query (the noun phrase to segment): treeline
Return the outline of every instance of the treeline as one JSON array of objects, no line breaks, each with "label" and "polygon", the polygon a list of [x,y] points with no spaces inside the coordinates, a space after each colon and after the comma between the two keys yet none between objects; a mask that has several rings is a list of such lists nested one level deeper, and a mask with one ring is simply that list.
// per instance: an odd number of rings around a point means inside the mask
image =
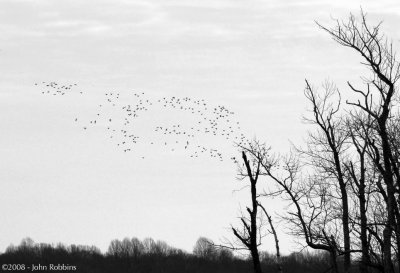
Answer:
[{"label": "treeline", "polygon": [[[99,273],[108,272],[117,273],[121,272],[150,273],[154,272],[173,273],[222,273],[226,272],[235,273],[249,273],[252,269],[251,257],[237,257],[230,250],[217,248],[211,245],[204,244],[204,238],[200,238],[197,242],[192,253],[188,253],[182,250],[170,246],[164,242],[147,238],[142,241],[136,238],[119,240],[114,240],[110,243],[107,253],[102,253],[99,248],[92,246],[73,245],[36,243],[29,238],[24,240],[17,246],[9,246],[4,253],[0,255],[0,263],[11,265],[23,264],[30,267],[34,265],[49,266],[51,264],[67,270],[57,270],[57,272],[82,272]],[[328,256],[321,254],[296,253],[283,257],[284,272],[290,273],[303,272],[325,272],[328,268]],[[276,272],[277,264],[274,256],[265,252],[261,254],[261,261],[264,272]],[[39,270],[35,272],[48,272],[48,270]]]}]

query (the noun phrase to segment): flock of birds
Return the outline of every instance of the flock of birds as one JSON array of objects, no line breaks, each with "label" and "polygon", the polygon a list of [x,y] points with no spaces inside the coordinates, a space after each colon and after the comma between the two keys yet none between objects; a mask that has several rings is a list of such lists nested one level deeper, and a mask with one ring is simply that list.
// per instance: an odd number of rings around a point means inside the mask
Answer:
[{"label": "flock of birds", "polygon": [[[74,118],[76,123],[84,130],[89,130],[96,127],[104,129],[108,135],[124,153],[133,152],[138,144],[153,145],[161,145],[172,152],[183,151],[193,158],[206,155],[221,161],[228,159],[232,160],[236,163],[235,157],[225,155],[219,147],[221,143],[232,145],[243,145],[249,141],[241,131],[239,122],[234,119],[234,113],[222,105],[211,105],[203,99],[196,99],[188,97],[173,97],[152,98],[147,96],[142,92],[120,93],[111,91],[106,92],[89,119],[84,119],[78,116]],[[43,95],[59,96],[70,95],[81,95],[85,94],[76,83],[70,84],[61,84],[54,82],[35,83]],[[144,131],[151,123],[161,123],[151,128],[152,132]],[[145,159],[145,154],[140,157]]]},{"label": "flock of birds", "polygon": [[[40,83],[35,83],[35,86],[39,86],[41,85],[47,88],[44,89],[46,90],[42,90],[41,93],[44,94],[55,95],[62,95],[62,96],[66,94],[75,87],[78,85],[76,83],[72,84],[66,84],[62,85],[57,83],[58,82],[44,82],[44,81]],[[82,90],[81,92],[80,90],[80,94],[83,94]]]}]

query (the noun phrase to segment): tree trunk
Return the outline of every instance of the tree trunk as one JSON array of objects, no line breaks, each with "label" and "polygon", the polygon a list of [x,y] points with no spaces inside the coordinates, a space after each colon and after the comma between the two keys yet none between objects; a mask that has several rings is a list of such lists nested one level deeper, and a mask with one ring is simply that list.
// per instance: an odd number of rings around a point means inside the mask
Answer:
[{"label": "tree trunk", "polygon": [[[364,175],[362,174],[361,175],[359,191],[360,211],[360,224],[361,232],[360,236],[361,241],[362,255],[360,267],[360,272],[363,273],[368,273],[368,265],[370,264],[369,253],[369,248],[367,236],[367,222],[366,209],[365,190],[365,186]],[[361,172],[363,173],[364,172],[363,168],[363,164],[361,164]]]},{"label": "tree trunk", "polygon": [[327,134],[329,144],[332,150],[334,158],[335,164],[335,168],[337,173],[339,186],[340,187],[342,204],[342,210],[343,208],[342,214],[343,234],[344,252],[345,250],[344,257],[344,272],[346,273],[350,272],[351,262],[351,256],[350,249],[351,251],[350,240],[349,217],[348,196],[346,186],[343,175],[339,156],[339,152],[336,147],[334,143],[333,132],[332,132],[329,139],[329,134]]},{"label": "tree trunk", "polygon": [[387,191],[387,211],[388,217],[386,226],[383,233],[383,239],[384,247],[383,251],[384,265],[384,273],[394,273],[394,270],[392,260],[392,253],[391,249],[392,245],[391,243],[392,239],[393,228],[395,225],[395,208],[396,204],[395,197],[395,190],[393,178],[392,174],[391,157],[391,151],[387,133],[385,115],[383,115],[382,119],[379,123],[380,135],[382,142],[382,150],[384,167],[383,178],[386,185]]},{"label": "tree trunk", "polygon": [[254,272],[257,273],[262,273],[261,265],[259,257],[259,254],[257,248],[255,248],[251,250],[252,259],[253,263]]},{"label": "tree trunk", "polygon": [[337,273],[339,273],[338,267],[336,259],[336,253],[333,249],[333,251],[330,251],[331,260],[332,266],[332,272]]}]

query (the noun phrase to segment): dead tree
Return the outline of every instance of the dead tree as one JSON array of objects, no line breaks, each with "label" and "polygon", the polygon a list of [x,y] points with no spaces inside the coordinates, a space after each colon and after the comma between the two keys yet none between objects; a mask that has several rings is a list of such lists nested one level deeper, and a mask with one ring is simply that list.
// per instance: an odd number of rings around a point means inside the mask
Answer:
[{"label": "dead tree", "polygon": [[251,163],[247,158],[245,152],[242,152],[242,158],[244,162],[245,172],[241,172],[241,177],[248,177],[250,184],[251,203],[250,207],[246,207],[246,212],[248,213],[248,217],[245,216],[239,217],[243,228],[239,229],[232,226],[232,231],[244,248],[250,252],[252,258],[254,271],[256,273],[262,273],[261,265],[260,260],[258,248],[261,243],[262,233],[261,235],[260,229],[262,224],[258,217],[259,212],[258,210],[259,206],[257,188],[257,183],[259,178],[260,170],[260,164],[256,163],[255,169],[252,168]]},{"label": "dead tree", "polygon": [[[396,58],[392,43],[380,33],[380,24],[370,27],[366,22],[366,15],[362,11],[360,22],[352,14],[348,21],[337,21],[335,27],[329,28],[319,25],[324,30],[330,34],[333,39],[341,45],[352,49],[361,55],[363,62],[371,71],[371,77],[363,79],[365,83],[365,88],[354,87],[349,81],[348,85],[353,92],[361,97],[358,101],[346,103],[364,112],[371,121],[370,127],[372,131],[366,138],[370,151],[369,155],[375,167],[380,173],[384,184],[380,187],[382,196],[386,203],[386,218],[382,241],[382,250],[384,273],[394,272],[393,258],[393,250],[398,250],[400,245],[400,217],[398,200],[400,179],[399,162],[396,158],[396,148],[391,141],[389,128],[394,115],[393,108],[396,102],[397,83],[400,77],[400,65]],[[399,250],[396,259],[400,261]]]},{"label": "dead tree", "polygon": [[269,215],[267,211],[261,203],[258,203],[259,206],[265,214],[268,220],[271,231],[270,231],[273,235],[274,236],[276,252],[277,264],[277,272],[282,273],[283,273],[283,269],[282,264],[280,251],[279,242],[278,236],[273,223],[272,221],[272,217]]},{"label": "dead tree", "polygon": [[356,225],[359,222],[360,232],[359,232],[361,244],[361,254],[362,252],[360,267],[360,271],[363,273],[368,273],[368,267],[371,263],[369,252],[368,232],[367,208],[368,203],[367,192],[367,168],[366,170],[367,143],[362,136],[363,134],[363,123],[359,124],[353,120],[350,120],[346,123],[349,130],[352,146],[356,149],[357,160],[349,160],[345,166],[348,175],[351,179],[351,183],[353,191],[356,196],[359,216],[359,221],[356,221]]},{"label": "dead tree", "polygon": [[[343,127],[343,123],[342,118],[339,114],[341,102],[340,93],[332,83],[326,82],[324,86],[324,91],[319,93],[313,89],[306,79],[305,95],[311,105],[312,118],[306,119],[308,123],[316,126],[315,133],[310,133],[308,141],[308,149],[300,152],[306,156],[311,163],[311,166],[316,169],[315,173],[319,173],[332,181],[332,186],[340,188],[338,197],[341,201],[340,208],[340,219],[342,223],[343,243],[344,271],[349,272],[351,264],[351,248],[349,218],[349,205],[347,187],[347,182],[343,170],[343,155],[346,148],[345,143],[347,139],[347,134]],[[337,97],[333,102],[332,97],[336,95]]]},{"label": "dead tree", "polygon": [[[312,118],[308,119],[314,126],[305,149],[297,149],[298,154],[291,154],[286,157],[270,157],[269,148],[255,141],[243,147],[246,173],[252,184],[252,209],[247,208],[248,218],[241,218],[243,225],[242,233],[234,229],[234,233],[249,250],[254,246],[252,234],[257,234],[257,228],[253,229],[251,223],[257,223],[257,207],[262,208],[257,202],[256,184],[259,176],[266,177],[268,182],[277,186],[274,190],[262,193],[263,197],[280,197],[288,202],[289,208],[283,218],[291,225],[293,233],[304,238],[306,245],[311,248],[327,251],[331,258],[331,269],[335,272],[339,272],[338,257],[343,256],[343,265],[345,272],[350,272],[353,252],[354,261],[360,260],[360,272],[365,273],[377,270],[386,273],[400,272],[400,96],[399,92],[400,66],[391,42],[380,33],[380,24],[370,28],[366,22],[366,16],[362,11],[360,21],[351,14],[348,21],[336,21],[336,26],[329,28],[319,25],[325,31],[339,44],[351,49],[361,55],[362,64],[369,68],[371,76],[362,78],[364,82],[363,87],[357,87],[348,82],[350,92],[360,98],[341,105],[341,94],[333,84],[326,84],[322,94],[306,82],[305,94],[311,105]],[[254,165],[250,166],[246,153]]]},{"label": "dead tree", "polygon": [[327,189],[325,183],[317,183],[315,179],[304,179],[300,176],[301,169],[295,156],[287,158],[273,157],[269,154],[269,149],[264,144],[254,141],[243,148],[252,158],[258,164],[259,174],[267,178],[270,183],[275,183],[276,189],[269,192],[263,192],[261,196],[266,197],[278,196],[288,201],[289,205],[287,215],[282,216],[292,227],[292,234],[305,239],[307,246],[312,248],[326,251],[330,253],[331,259],[331,270],[338,273],[337,258],[338,248],[335,237],[338,227],[334,222],[335,218],[333,211],[329,206],[330,202]]}]

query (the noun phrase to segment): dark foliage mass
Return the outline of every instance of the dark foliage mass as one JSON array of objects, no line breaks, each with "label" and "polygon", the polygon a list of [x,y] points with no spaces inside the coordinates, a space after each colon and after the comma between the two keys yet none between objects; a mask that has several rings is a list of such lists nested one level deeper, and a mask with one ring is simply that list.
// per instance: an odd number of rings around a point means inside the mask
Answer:
[{"label": "dark foliage mass", "polygon": [[[115,273],[122,272],[149,273],[153,272],[176,273],[184,272],[191,273],[221,273],[225,272],[236,273],[245,273],[252,271],[252,264],[250,258],[233,256],[229,250],[216,248],[212,250],[210,246],[201,245],[198,241],[192,254],[169,246],[164,241],[155,241],[151,238],[147,238],[141,241],[136,238],[126,239],[112,241],[107,252],[103,253],[95,246],[72,245],[68,246],[61,244],[53,245],[41,243],[35,243],[30,239],[24,239],[19,246],[9,246],[4,253],[0,255],[0,264],[24,264],[28,266],[37,265],[48,266],[52,264],[67,267],[76,267],[76,270],[60,270],[56,272],[87,272],[94,273],[111,272]],[[292,254],[283,258],[285,272],[310,272],[324,272],[327,267],[327,256],[320,254]],[[260,254],[264,272],[275,272],[276,268],[275,256],[264,252]],[[49,272],[39,270],[35,272]]]}]

